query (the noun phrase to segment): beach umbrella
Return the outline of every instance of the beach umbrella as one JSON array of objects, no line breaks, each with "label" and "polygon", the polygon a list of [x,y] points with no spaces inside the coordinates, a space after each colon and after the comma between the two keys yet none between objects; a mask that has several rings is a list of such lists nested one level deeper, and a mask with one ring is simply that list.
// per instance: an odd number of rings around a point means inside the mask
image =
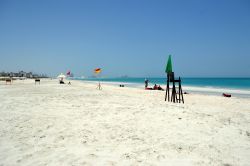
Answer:
[{"label": "beach umbrella", "polygon": [[61,74],[56,77],[62,79],[66,78],[66,77],[62,72]]},{"label": "beach umbrella", "polygon": [[171,73],[172,71],[172,64],[171,55],[169,55],[166,67],[165,72],[167,73]]}]

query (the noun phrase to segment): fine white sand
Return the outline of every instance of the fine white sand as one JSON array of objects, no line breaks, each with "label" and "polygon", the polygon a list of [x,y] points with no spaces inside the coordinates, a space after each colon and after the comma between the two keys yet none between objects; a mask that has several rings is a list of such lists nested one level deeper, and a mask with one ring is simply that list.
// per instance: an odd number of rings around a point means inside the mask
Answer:
[{"label": "fine white sand", "polygon": [[12,166],[17,165],[115,165],[212,165],[232,166],[237,165],[250,165],[250,98],[226,98],[219,96],[192,94],[185,95],[185,104],[177,104],[164,102],[164,91],[146,91],[142,89],[103,85],[103,91],[96,90],[96,83],[85,83],[78,81],[71,81],[72,85],[59,85],[57,80],[41,80],[41,85],[35,85],[33,80],[26,80],[22,81],[14,81],[14,85],[7,85],[0,81],[0,165]]}]

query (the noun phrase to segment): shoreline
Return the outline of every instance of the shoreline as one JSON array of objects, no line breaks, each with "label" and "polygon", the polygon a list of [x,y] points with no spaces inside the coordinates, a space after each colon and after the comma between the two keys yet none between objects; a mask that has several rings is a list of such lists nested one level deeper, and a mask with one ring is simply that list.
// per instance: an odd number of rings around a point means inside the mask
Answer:
[{"label": "shoreline", "polygon": [[[183,85],[182,88],[183,88],[183,92],[185,92],[208,95],[214,95],[219,96],[223,94],[221,93],[228,93],[233,95],[233,97],[248,98],[250,98],[250,90],[242,89],[235,89],[225,88],[209,87],[191,86],[187,86]],[[144,87],[143,83],[133,83],[127,82],[103,81],[103,82],[101,81],[102,84],[117,86],[121,84],[126,86],[127,84],[127,87],[136,88],[144,88]],[[91,83],[96,83],[99,81],[91,80],[80,80],[76,79],[75,81],[80,81]],[[162,84],[160,84],[161,87],[165,89],[166,87],[166,85]],[[148,84],[151,86],[153,86],[153,84]],[[73,78],[72,80],[74,80]]]},{"label": "shoreline", "polygon": [[[250,90],[244,89],[223,88],[211,87],[190,86],[189,86],[183,85],[182,88],[183,88],[183,92],[198,94],[204,95],[221,96],[223,92],[224,93],[228,93],[232,95],[232,97],[246,98],[250,98]],[[144,89],[144,84],[142,83],[123,82],[111,81],[101,81],[102,85],[103,84],[114,86],[125,85],[125,87],[141,89]],[[94,80],[74,79],[66,79],[66,83],[68,81],[76,81],[88,83],[95,84],[99,82],[98,80]],[[57,78],[41,78],[41,80],[57,80]],[[14,81],[34,80],[33,78],[27,78],[25,79],[16,80]],[[165,89],[167,85],[163,84],[156,84],[159,85]],[[0,81],[0,85],[5,85],[5,81]],[[151,87],[155,84],[149,83],[149,87]]]}]

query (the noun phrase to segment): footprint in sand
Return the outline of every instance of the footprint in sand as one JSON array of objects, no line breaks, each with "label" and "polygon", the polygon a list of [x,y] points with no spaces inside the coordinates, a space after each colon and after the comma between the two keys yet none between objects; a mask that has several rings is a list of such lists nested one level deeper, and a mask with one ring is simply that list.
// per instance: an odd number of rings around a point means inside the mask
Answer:
[{"label": "footprint in sand", "polygon": [[52,127],[53,125],[51,125],[51,124],[47,126],[46,129],[48,129]]},{"label": "footprint in sand", "polygon": [[98,156],[92,153],[90,154],[88,154],[87,157],[94,158],[98,158]]},{"label": "footprint in sand", "polygon": [[233,166],[231,164],[225,163],[227,164],[223,164],[223,166]]},{"label": "footprint in sand", "polygon": [[166,158],[165,155],[158,155],[157,158],[158,161],[162,160]]},{"label": "footprint in sand", "polygon": [[23,156],[22,161],[24,159],[28,159],[32,157],[34,155],[32,154],[27,154]]},{"label": "footprint in sand", "polygon": [[43,135],[41,136],[39,137],[41,138],[45,138],[47,136]]},{"label": "footprint in sand", "polygon": [[18,163],[19,163],[23,160],[19,159],[15,162]]},{"label": "footprint in sand", "polygon": [[[107,165],[110,166],[116,166],[118,164],[116,162],[112,161],[107,161]],[[105,165],[106,165],[106,164],[105,163]]]},{"label": "footprint in sand", "polygon": [[57,138],[53,141],[56,143],[59,141],[63,141],[65,139],[64,136],[58,136],[60,137],[55,137]]},{"label": "footprint in sand", "polygon": [[83,166],[91,166],[93,165],[89,163],[84,161],[85,162],[81,162],[80,165]]}]

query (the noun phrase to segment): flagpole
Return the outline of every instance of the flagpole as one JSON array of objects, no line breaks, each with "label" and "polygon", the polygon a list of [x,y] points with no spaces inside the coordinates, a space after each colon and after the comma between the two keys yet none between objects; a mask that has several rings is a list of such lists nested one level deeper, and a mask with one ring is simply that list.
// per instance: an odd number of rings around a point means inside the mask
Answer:
[{"label": "flagpole", "polygon": [[101,84],[99,80],[98,89],[101,90]]},{"label": "flagpole", "polygon": [[99,77],[99,82],[98,86],[99,90],[103,89],[101,87],[101,72],[100,70]]},{"label": "flagpole", "polygon": [[95,73],[97,78],[99,78],[98,81],[97,89],[100,90],[102,90],[100,77],[101,69],[102,68],[98,68],[94,70],[94,74]]}]

